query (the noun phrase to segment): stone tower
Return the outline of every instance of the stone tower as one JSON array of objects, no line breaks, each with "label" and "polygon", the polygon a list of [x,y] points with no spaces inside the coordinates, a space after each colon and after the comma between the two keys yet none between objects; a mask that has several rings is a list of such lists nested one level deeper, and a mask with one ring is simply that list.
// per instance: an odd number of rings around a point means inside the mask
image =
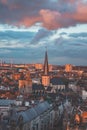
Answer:
[{"label": "stone tower", "polygon": [[24,94],[28,94],[32,93],[32,78],[31,80],[29,71],[27,71],[25,76],[21,76],[21,79],[19,81],[19,89],[20,93]]}]

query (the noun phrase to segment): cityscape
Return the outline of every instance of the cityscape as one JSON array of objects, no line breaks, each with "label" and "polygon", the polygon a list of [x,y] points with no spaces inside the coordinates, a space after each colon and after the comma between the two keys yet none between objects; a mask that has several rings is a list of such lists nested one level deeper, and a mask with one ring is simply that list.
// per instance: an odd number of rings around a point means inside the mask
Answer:
[{"label": "cityscape", "polygon": [[65,66],[52,65],[48,63],[48,55],[47,50],[46,50],[43,64],[37,63],[39,64],[19,64],[1,63],[0,66],[0,119],[1,123],[0,128],[0,130],[76,130],[86,130],[87,128],[87,67],[85,66],[74,66],[70,64],[66,64]]},{"label": "cityscape", "polygon": [[87,0],[0,0],[0,130],[87,130]]}]

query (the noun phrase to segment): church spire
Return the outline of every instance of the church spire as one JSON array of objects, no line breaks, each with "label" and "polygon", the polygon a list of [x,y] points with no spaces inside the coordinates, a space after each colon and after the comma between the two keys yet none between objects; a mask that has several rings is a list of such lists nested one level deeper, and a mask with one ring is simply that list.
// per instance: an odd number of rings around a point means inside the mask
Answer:
[{"label": "church spire", "polygon": [[50,78],[49,73],[48,60],[47,49],[45,53],[44,68],[44,74],[42,76],[42,84],[45,88],[46,87],[50,85]]},{"label": "church spire", "polygon": [[44,75],[48,75],[49,70],[48,63],[48,58],[47,51],[46,49],[45,55],[44,68]]}]

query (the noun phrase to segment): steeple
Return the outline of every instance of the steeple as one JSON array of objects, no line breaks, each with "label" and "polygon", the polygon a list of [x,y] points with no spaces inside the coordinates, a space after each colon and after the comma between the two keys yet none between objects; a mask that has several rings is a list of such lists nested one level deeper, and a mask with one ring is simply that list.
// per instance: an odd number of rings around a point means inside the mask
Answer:
[{"label": "steeple", "polygon": [[45,53],[44,68],[44,74],[42,76],[42,84],[45,88],[46,87],[50,85],[50,78],[49,73],[48,60],[47,49]]},{"label": "steeple", "polygon": [[44,67],[44,75],[48,75],[49,69],[48,64],[48,60],[47,49],[45,53],[45,54]]}]

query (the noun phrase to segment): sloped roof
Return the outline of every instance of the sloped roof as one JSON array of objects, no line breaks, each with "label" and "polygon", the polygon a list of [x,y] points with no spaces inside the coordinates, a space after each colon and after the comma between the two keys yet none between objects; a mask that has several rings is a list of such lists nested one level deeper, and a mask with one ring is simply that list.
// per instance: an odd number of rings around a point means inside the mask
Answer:
[{"label": "sloped roof", "polygon": [[55,77],[53,77],[50,81],[51,84],[52,82],[52,85],[65,85],[64,80],[63,82],[63,78]]},{"label": "sloped roof", "polygon": [[22,115],[23,117],[24,123],[31,121],[35,118],[39,116],[39,115],[43,113],[50,108],[50,106],[48,102],[44,102],[40,103],[36,106],[34,108],[28,109],[28,110],[23,112],[19,112],[19,116]]},{"label": "sloped roof", "polygon": [[10,104],[14,104],[15,102],[15,100],[2,99],[0,99],[0,106],[9,106]]},{"label": "sloped roof", "polygon": [[29,120],[27,113],[22,111],[22,113],[21,111],[18,115],[20,116],[20,114],[23,118],[24,123],[28,122]]},{"label": "sloped roof", "polygon": [[29,121],[33,119],[38,116],[38,115],[34,108],[30,108],[32,109],[27,110],[26,113],[28,117]]},{"label": "sloped roof", "polygon": [[43,102],[39,104],[34,108],[39,116],[41,114],[44,112],[48,109],[50,108],[50,106],[48,102]]}]

